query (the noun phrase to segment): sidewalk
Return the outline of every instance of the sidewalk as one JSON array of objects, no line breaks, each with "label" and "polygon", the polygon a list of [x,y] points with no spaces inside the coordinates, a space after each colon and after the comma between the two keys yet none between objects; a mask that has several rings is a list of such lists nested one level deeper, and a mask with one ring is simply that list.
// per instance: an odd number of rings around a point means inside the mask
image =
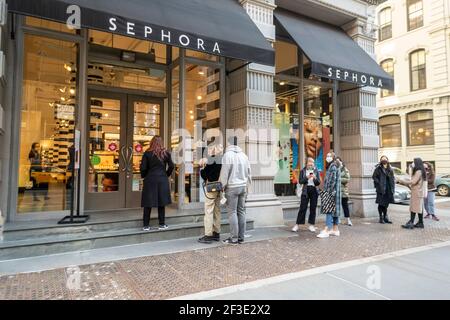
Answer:
[{"label": "sidewalk", "polygon": [[[82,264],[78,269],[65,269],[61,267],[64,261],[53,270],[0,277],[0,299],[167,299],[236,285],[336,264],[396,252],[402,250],[450,241],[450,216],[449,203],[438,205],[442,218],[440,223],[427,220],[425,230],[404,230],[399,226],[408,219],[408,206],[395,206],[391,216],[394,221],[394,225],[381,225],[376,223],[378,219],[355,219],[353,227],[341,226],[342,234],[341,238],[317,239],[311,232],[303,231],[298,234],[290,233],[288,227],[276,230],[274,239],[257,239],[256,232],[253,241],[237,247],[221,246],[212,247],[195,245],[195,238],[191,242],[192,250],[187,247],[185,251],[168,253],[149,245],[146,252],[134,252],[141,257],[132,257],[133,248],[126,247],[116,248],[118,255],[114,261],[94,263],[93,255]],[[74,275],[79,276],[79,287],[68,286]],[[17,267],[25,265],[27,261],[17,261]],[[45,263],[41,261],[41,270],[45,269]],[[120,256],[125,251],[129,251],[128,255]],[[70,263],[78,261],[72,257]],[[110,257],[105,253],[104,259]],[[168,246],[160,243],[161,247]],[[46,257],[50,261],[53,257]]]}]

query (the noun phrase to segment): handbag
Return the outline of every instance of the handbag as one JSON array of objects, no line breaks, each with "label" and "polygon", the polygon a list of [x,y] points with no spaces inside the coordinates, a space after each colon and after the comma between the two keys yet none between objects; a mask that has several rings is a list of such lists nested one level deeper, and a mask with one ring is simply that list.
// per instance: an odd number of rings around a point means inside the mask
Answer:
[{"label": "handbag", "polygon": [[219,181],[215,181],[217,182],[211,182],[203,183],[203,188],[206,198],[210,199],[211,200],[215,200],[207,196],[208,193],[217,192],[223,192],[223,186],[221,182]]},{"label": "handbag", "polygon": [[322,190],[320,193],[321,204],[322,212],[325,213],[332,213],[336,212],[336,193],[335,191],[331,192],[325,191],[327,190]]}]

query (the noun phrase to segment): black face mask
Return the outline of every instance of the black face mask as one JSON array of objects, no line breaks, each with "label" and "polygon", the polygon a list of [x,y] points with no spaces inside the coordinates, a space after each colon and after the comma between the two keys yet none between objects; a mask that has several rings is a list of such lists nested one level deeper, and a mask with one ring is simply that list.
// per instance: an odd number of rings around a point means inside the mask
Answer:
[{"label": "black face mask", "polygon": [[388,161],[384,160],[382,161],[381,162],[382,165],[387,165],[388,163]]}]

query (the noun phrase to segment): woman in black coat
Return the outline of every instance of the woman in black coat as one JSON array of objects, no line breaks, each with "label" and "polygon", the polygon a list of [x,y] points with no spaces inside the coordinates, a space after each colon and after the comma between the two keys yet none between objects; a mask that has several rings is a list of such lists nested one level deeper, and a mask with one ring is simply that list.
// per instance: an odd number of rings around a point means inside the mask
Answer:
[{"label": "woman in black coat", "polygon": [[152,140],[149,149],[144,153],[140,167],[141,176],[144,180],[141,205],[144,209],[143,219],[144,221],[144,231],[150,231],[150,217],[152,208],[158,208],[159,229],[162,230],[169,228],[165,223],[165,206],[171,204],[171,196],[168,176],[170,177],[174,169],[174,164],[172,160],[171,155],[164,147],[161,137],[155,136]]},{"label": "woman in black coat", "polygon": [[390,224],[392,223],[389,219],[387,214],[387,210],[390,204],[394,202],[395,184],[395,180],[394,173],[386,156],[381,157],[380,162],[376,167],[372,177],[374,182],[374,185],[376,189],[377,195],[376,203],[378,204],[379,217],[379,221],[382,225],[386,223]]}]

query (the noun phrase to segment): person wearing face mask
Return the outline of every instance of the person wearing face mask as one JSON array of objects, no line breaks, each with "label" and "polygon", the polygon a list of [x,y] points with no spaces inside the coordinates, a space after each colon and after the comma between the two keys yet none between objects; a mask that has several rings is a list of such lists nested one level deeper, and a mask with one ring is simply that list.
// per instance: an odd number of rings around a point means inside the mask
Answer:
[{"label": "person wearing face mask", "polygon": [[326,228],[316,237],[321,238],[328,238],[331,236],[340,236],[340,232],[338,228],[341,209],[341,177],[340,172],[341,162],[337,159],[335,153],[329,153],[326,158],[327,166],[327,170],[323,189],[321,195],[321,208],[322,214],[326,214]]},{"label": "person wearing face mask", "polygon": [[347,220],[347,225],[349,226],[353,226],[352,222],[350,218],[349,199],[349,188],[348,186],[350,181],[351,175],[350,177],[350,172],[343,161],[342,158],[338,157],[337,156],[337,160],[341,163],[340,176],[341,174],[341,181],[342,201],[342,205],[344,212],[344,216]]},{"label": "person wearing face mask", "polygon": [[[399,179],[400,183],[407,186],[411,188],[410,215],[410,219],[405,225],[401,226],[406,229],[412,229],[417,228],[422,229],[424,228],[423,217],[423,211],[425,194],[427,194],[427,177],[423,162],[421,158],[415,158],[413,163],[410,168],[410,179]],[[417,214],[419,218],[419,222],[415,225],[414,222]]]},{"label": "person wearing face mask", "polygon": [[387,213],[389,205],[394,202],[395,184],[395,180],[394,173],[386,156],[382,156],[379,163],[375,169],[372,177],[377,194],[376,202],[378,205],[379,219],[379,223],[384,224],[392,224],[388,217],[388,213]]},{"label": "person wearing face mask", "polygon": [[424,219],[428,219],[431,218],[435,221],[439,221],[439,218],[436,216],[435,211],[435,193],[437,189],[436,188],[435,181],[436,177],[434,169],[433,164],[429,162],[425,162],[424,166],[427,174],[428,191],[425,200],[425,207],[427,214]]},{"label": "person wearing face mask", "polygon": [[299,183],[302,187],[301,202],[296,224],[292,230],[294,232],[298,232],[300,226],[305,224],[306,214],[308,207],[308,202],[310,206],[310,211],[308,220],[309,226],[309,231],[314,233],[318,230],[315,226],[316,218],[316,211],[319,194],[318,187],[321,183],[320,175],[319,172],[315,166],[315,162],[313,158],[308,158],[306,166],[301,170],[300,175]]}]

